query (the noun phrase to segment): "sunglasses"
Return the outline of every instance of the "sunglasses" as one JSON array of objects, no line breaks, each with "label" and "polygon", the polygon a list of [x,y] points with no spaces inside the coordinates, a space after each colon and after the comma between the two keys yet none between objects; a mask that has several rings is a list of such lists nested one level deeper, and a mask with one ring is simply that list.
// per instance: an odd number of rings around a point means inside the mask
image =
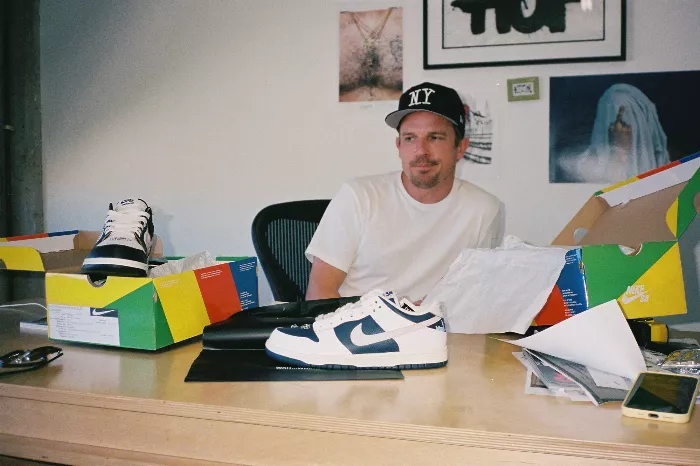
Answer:
[{"label": "sunglasses", "polygon": [[[20,372],[39,368],[48,364],[63,355],[62,349],[54,346],[44,346],[29,350],[16,350],[8,353],[0,357],[0,375],[11,373]],[[4,369],[8,369],[6,372]]]}]

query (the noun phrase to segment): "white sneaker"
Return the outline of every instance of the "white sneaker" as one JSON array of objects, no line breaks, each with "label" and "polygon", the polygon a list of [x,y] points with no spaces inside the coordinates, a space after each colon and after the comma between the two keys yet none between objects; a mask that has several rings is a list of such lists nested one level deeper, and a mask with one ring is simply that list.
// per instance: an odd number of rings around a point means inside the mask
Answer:
[{"label": "white sneaker", "polygon": [[331,369],[378,368],[412,369],[441,367],[447,363],[448,356],[445,326],[441,308],[437,304],[426,310],[405,300],[398,301],[394,293],[375,290],[363,296],[358,302],[345,305],[334,312],[318,316],[312,325],[296,326],[275,329],[265,344],[267,354],[274,359],[293,365]]},{"label": "white sneaker", "polygon": [[84,273],[95,274],[129,276],[146,276],[148,269],[148,259],[151,249],[154,232],[151,208],[142,199],[130,198],[121,201],[114,207],[110,204],[108,214],[101,235],[83,263],[81,271]]}]

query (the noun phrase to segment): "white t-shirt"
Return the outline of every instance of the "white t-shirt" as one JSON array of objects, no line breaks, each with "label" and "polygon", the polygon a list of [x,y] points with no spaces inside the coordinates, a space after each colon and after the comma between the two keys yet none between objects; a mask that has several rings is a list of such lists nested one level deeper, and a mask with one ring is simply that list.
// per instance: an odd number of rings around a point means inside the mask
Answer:
[{"label": "white t-shirt", "polygon": [[330,203],[306,251],[307,258],[311,261],[316,257],[348,274],[339,290],[340,296],[358,296],[374,289],[391,290],[414,301],[422,299],[437,283],[463,248],[491,248],[499,245],[503,236],[503,216],[500,211],[500,202],[496,197],[467,181],[456,179],[449,195],[437,204],[422,204],[408,194],[401,180],[401,171],[355,179],[343,184],[340,190]]}]

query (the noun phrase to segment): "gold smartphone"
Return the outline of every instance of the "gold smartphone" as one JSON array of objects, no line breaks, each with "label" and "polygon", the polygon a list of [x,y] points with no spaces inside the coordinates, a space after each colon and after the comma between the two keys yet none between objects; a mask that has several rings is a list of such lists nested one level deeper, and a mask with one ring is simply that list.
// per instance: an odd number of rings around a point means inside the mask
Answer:
[{"label": "gold smartphone", "polygon": [[630,417],[678,423],[688,422],[696,402],[700,380],[691,376],[667,373],[647,372],[641,372],[635,381],[622,404],[622,414]]}]

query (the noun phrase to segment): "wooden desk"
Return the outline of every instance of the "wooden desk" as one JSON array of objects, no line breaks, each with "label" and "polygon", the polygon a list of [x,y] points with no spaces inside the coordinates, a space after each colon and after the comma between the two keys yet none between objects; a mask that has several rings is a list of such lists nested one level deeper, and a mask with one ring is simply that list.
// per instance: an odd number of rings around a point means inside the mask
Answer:
[{"label": "wooden desk", "polygon": [[[201,464],[211,462],[243,464],[526,464],[700,464],[700,416],[696,413],[689,424],[674,424],[622,418],[619,402],[596,407],[589,403],[575,403],[558,398],[523,394],[525,370],[511,354],[517,348],[483,336],[449,335],[450,359],[447,368],[403,372],[406,380],[366,381],[250,383],[183,383],[184,377],[201,348],[199,340],[157,353],[143,352],[61,343],[66,355],[42,370],[0,378],[0,455],[76,464]],[[34,347],[48,343],[44,335],[20,333],[16,318],[0,310],[0,352],[23,347]]]}]

